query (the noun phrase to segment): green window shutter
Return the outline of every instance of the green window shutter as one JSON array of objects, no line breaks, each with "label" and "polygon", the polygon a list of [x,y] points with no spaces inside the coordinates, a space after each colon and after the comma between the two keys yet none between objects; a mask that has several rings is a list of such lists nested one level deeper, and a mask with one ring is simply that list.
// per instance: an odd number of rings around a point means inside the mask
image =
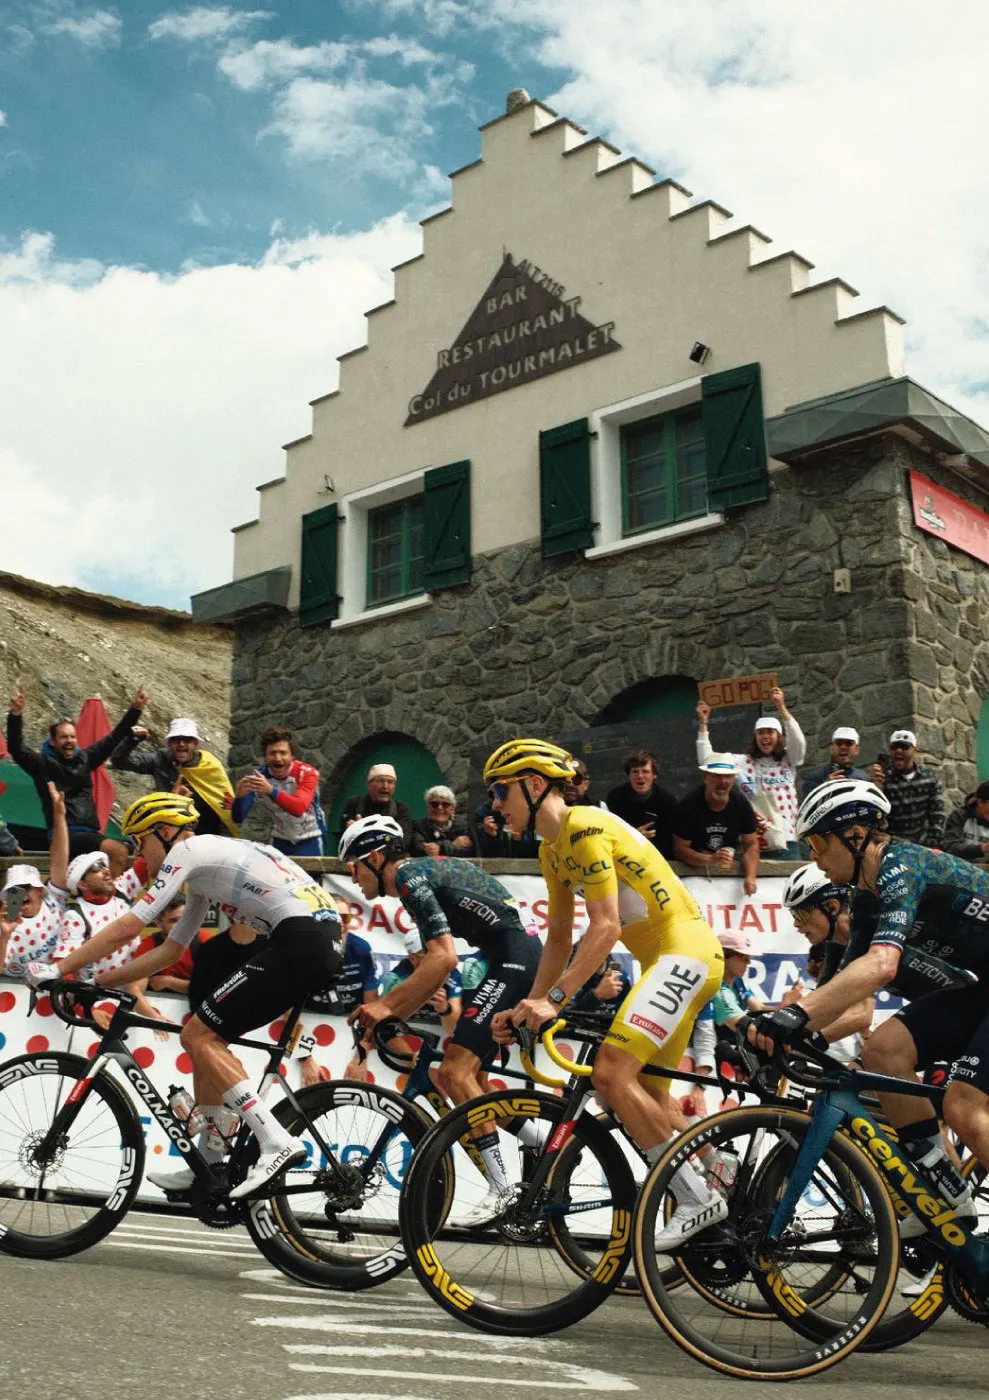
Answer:
[{"label": "green window shutter", "polygon": [[471,567],[470,461],[461,461],[426,471],[424,475],[424,572],[423,583],[427,592],[469,582]]},{"label": "green window shutter", "polygon": [[702,381],[702,402],[709,503],[711,510],[721,510],[768,499],[768,464],[762,403],[760,367],[757,363],[703,376]]},{"label": "green window shutter", "polygon": [[590,436],[588,420],[583,418],[550,430],[540,432],[540,492],[542,553],[544,558],[590,547],[593,542],[593,524],[591,518],[590,464]]},{"label": "green window shutter", "polygon": [[302,517],[301,575],[299,620],[301,625],[306,626],[333,620],[338,616],[339,600],[337,586],[338,530],[339,513],[337,504],[331,504]]}]

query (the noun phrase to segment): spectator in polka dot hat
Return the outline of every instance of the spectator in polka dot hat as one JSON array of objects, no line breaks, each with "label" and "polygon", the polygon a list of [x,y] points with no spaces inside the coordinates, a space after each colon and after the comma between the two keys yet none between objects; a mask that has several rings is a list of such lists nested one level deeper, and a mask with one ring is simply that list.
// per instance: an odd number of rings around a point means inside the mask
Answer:
[{"label": "spectator in polka dot hat", "polygon": [[[756,810],[763,832],[760,842],[763,857],[790,860],[799,860],[799,849],[794,832],[799,804],[796,785],[796,770],[803,763],[806,753],[806,741],[799,725],[787,708],[783,690],[776,686],[770,693],[779,716],[760,716],[755,723],[752,741],[745,753],[733,755],[737,771],[736,785]],[[696,708],[699,724],[697,742],[698,763],[703,765],[713,752],[708,730],[710,706],[701,701]]]},{"label": "spectator in polka dot hat", "polygon": [[66,888],[69,842],[64,795],[52,784],[48,784],[53,813],[53,836],[50,854],[50,877],[47,885],[34,865],[18,864],[8,868],[0,898],[0,970],[13,977],[22,977],[29,962],[50,959],[59,941],[67,900]]}]

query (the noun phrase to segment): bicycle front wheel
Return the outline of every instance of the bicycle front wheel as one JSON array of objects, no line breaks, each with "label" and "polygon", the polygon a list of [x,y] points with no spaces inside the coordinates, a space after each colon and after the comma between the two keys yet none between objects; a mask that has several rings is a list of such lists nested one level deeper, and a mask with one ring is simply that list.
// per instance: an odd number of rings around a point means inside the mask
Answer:
[{"label": "bicycle front wheel", "polygon": [[[310,1156],[300,1167],[289,1171],[269,1198],[253,1202],[246,1223],[256,1245],[268,1261],[298,1281],[323,1288],[359,1291],[387,1281],[408,1266],[397,1226],[399,1194],[415,1148],[433,1121],[406,1099],[382,1086],[345,1081],[333,1081],[312,1086],[297,1094],[298,1110],[287,1099],[274,1110],[286,1129],[307,1143]],[[449,1198],[449,1178],[441,1162],[429,1193],[429,1210],[438,1221]]]},{"label": "bicycle front wheel", "polygon": [[61,1052],[19,1056],[0,1068],[0,1249],[8,1254],[39,1259],[61,1258],[88,1248],[112,1231],[133,1203],[144,1170],[144,1137],[136,1110],[124,1091],[102,1071],[92,1078],[79,1105],[68,1103],[78,1084],[92,1074],[92,1062]]},{"label": "bicycle front wheel", "polygon": [[[669,1335],[687,1352],[718,1371],[740,1378],[786,1380],[815,1374],[835,1364],[860,1345],[877,1325],[893,1290],[897,1270],[898,1238],[893,1207],[880,1175],[859,1150],[839,1134],[831,1139],[780,1238],[768,1239],[770,1223],[812,1119],[798,1110],[753,1107],[721,1114],[680,1137],[654,1168],[643,1189],[635,1226],[636,1263],[648,1306]],[[690,1287],[672,1290],[663,1283],[668,1256],[657,1256],[654,1241],[677,1170],[704,1144],[729,1151],[739,1159],[738,1174],[728,1196],[728,1217],[689,1239],[675,1254]],[[723,1300],[727,1286],[742,1306],[726,1309]]]},{"label": "bicycle front wheel", "polygon": [[[564,1124],[562,1101],[549,1094],[498,1092],[465,1103],[434,1125],[415,1154],[401,1197],[400,1213],[403,1238],[411,1267],[430,1296],[455,1317],[483,1331],[508,1335],[540,1335],[571,1325],[600,1305],[612,1293],[628,1262],[631,1248],[630,1229],[636,1189],[629,1165],[610,1134],[588,1113]],[[495,1135],[508,1189],[493,1193],[487,1166],[476,1146],[476,1130]],[[453,1200],[441,1227],[429,1205],[428,1187],[445,1162],[452,1172]],[[540,1130],[525,1136],[545,1143],[541,1150],[524,1147],[516,1132],[526,1122]],[[555,1160],[570,1141],[576,1141],[563,1170],[554,1172]],[[486,1215],[476,1213],[483,1201]]]}]

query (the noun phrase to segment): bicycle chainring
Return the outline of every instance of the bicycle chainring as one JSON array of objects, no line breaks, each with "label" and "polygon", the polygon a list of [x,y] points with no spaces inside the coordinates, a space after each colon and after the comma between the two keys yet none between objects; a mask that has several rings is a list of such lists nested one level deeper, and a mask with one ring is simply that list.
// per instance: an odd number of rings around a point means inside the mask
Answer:
[{"label": "bicycle chainring", "polygon": [[247,1208],[244,1202],[229,1199],[226,1195],[219,1194],[215,1189],[208,1191],[197,1179],[184,1196],[189,1202],[199,1222],[211,1229],[228,1229],[244,1223]]},{"label": "bicycle chainring", "polygon": [[989,1283],[980,1290],[976,1288],[963,1274],[956,1264],[950,1263],[944,1267],[943,1284],[948,1302],[954,1311],[965,1320],[985,1326],[989,1326]]}]

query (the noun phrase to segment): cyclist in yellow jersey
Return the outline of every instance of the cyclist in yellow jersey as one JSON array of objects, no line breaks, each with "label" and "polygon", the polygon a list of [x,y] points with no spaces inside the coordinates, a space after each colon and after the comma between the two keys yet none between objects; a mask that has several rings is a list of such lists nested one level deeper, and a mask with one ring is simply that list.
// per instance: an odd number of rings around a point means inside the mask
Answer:
[{"label": "cyclist in yellow jersey", "polygon": [[[679,1123],[668,1092],[669,1081],[641,1075],[645,1065],[675,1069],[687,1046],[696,1015],[722,983],[724,961],[721,947],[692,897],[664,859],[641,833],[603,809],[566,806],[563,788],[573,772],[574,759],[564,750],[542,739],[516,739],[499,747],[485,764],[484,778],[499,809],[512,827],[541,837],[540,863],[549,891],[547,939],[530,995],[494,1020],[495,1035],[508,1036],[510,1023],[537,1030],[556,1017],[620,939],[639,962],[642,973],[616,1015],[595,1060],[593,1084],[649,1158],[656,1162],[676,1135]],[[727,1204],[689,1164],[678,1170],[672,1184],[678,1207],[655,1242],[658,1250],[669,1249],[726,1216]],[[579,891],[587,904],[588,928],[571,962],[575,898]]]}]

